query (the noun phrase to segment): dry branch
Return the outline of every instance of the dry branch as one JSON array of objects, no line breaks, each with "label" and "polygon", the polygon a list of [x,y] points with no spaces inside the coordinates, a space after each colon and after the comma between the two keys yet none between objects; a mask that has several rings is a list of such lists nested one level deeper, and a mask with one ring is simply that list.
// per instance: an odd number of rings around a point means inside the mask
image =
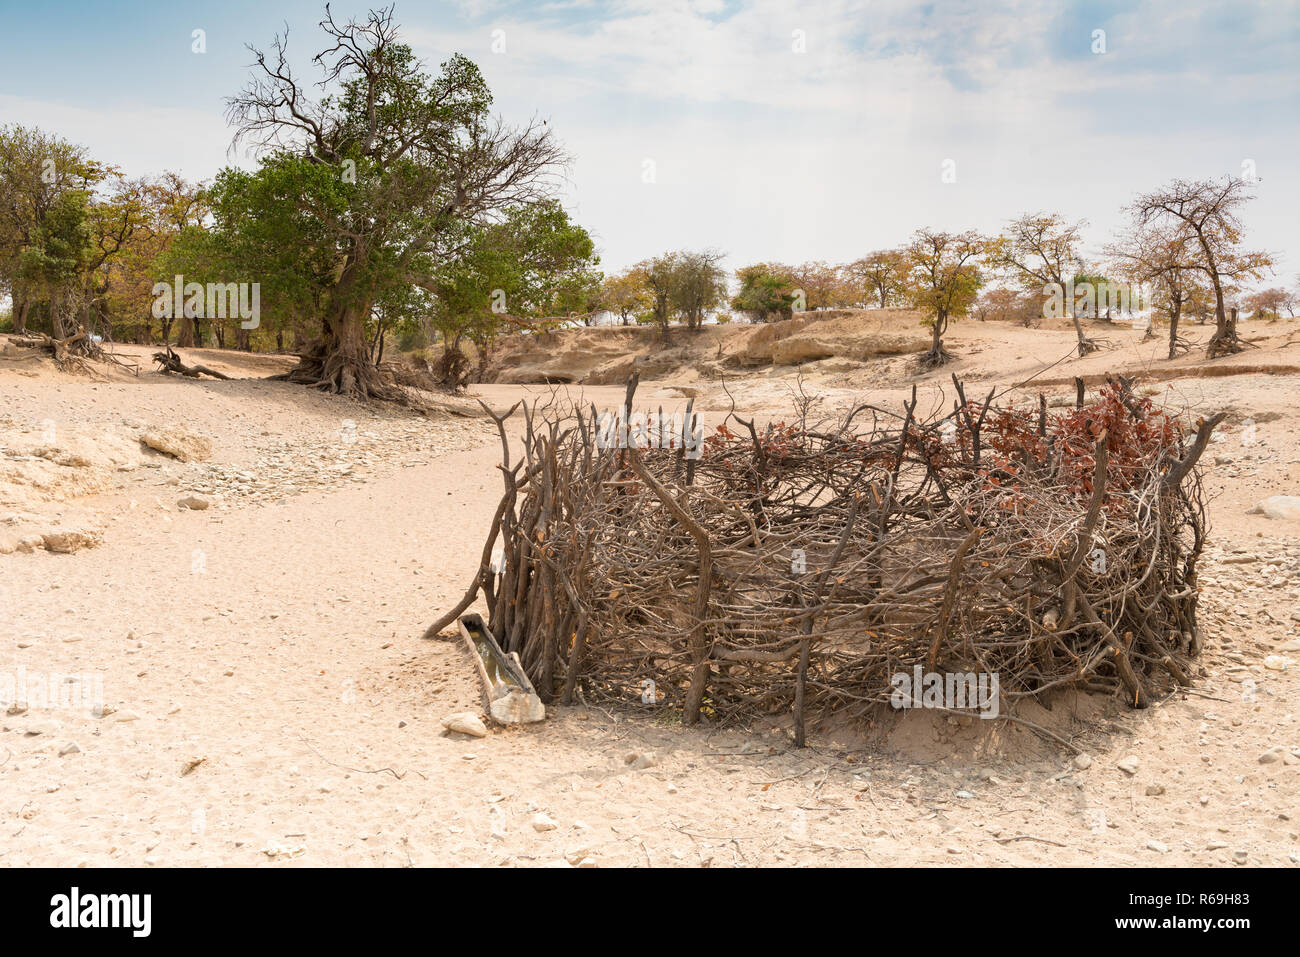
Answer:
[{"label": "dry branch", "polygon": [[[792,422],[760,426],[732,415],[705,440],[700,458],[684,458],[681,447],[606,448],[596,438],[597,417],[550,398],[523,406],[524,439],[513,463],[503,422],[519,408],[497,416],[505,486],[474,581],[457,607],[429,630],[435,634],[483,594],[490,613],[489,628],[506,652],[516,654],[544,702],[583,692],[585,699],[679,708],[685,722],[790,715],[799,742],[807,724],[831,713],[863,718],[889,707],[893,676],[916,667],[950,674],[997,673],[1005,710],[1017,700],[1067,688],[1108,691],[1139,707],[1188,682],[1198,649],[1196,565],[1205,539],[1205,512],[1197,462],[1222,415],[1202,421],[1193,436],[1118,378],[1104,385],[1094,402],[1050,415],[1041,399],[1024,409],[964,398],[950,415],[921,420],[914,395],[901,417],[863,402],[838,420],[812,420],[804,402]],[[502,556],[494,569],[488,559],[498,541]],[[623,411],[632,410],[633,381]]]}]

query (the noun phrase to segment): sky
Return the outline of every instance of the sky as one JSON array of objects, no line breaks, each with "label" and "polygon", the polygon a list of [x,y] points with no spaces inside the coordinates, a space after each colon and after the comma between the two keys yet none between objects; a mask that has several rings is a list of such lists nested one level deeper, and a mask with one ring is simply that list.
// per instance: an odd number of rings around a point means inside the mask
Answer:
[{"label": "sky", "polygon": [[[497,0],[395,0],[403,37],[432,69],[456,51],[479,64],[507,121],[544,117],[572,156],[563,197],[570,211],[595,237],[607,272],[674,248],[722,250],[731,268],[758,261],[841,263],[903,243],[917,227],[996,232],[1016,213],[1047,210],[1087,221],[1087,251],[1097,255],[1125,223],[1124,204],[1172,179],[1256,175],[1258,196],[1245,213],[1247,246],[1278,254],[1277,284],[1294,284],[1300,258],[1300,0],[1146,0],[1077,2],[897,2],[893,0],[555,0],[546,3]],[[253,165],[256,158],[231,150],[223,99],[239,91],[250,76],[248,44],[263,48],[288,25],[290,57],[305,77],[320,46],[323,3],[232,0],[145,2],[0,1],[0,123],[32,124],[83,145],[132,176],[175,170],[192,179],[210,179],[224,164]],[[369,3],[333,3],[335,19],[364,15]]]}]

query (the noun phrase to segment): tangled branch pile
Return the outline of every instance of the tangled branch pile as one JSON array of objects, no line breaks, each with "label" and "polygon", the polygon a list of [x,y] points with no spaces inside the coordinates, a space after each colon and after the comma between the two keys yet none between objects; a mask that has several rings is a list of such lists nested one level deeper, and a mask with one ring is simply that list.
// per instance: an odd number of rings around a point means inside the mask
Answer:
[{"label": "tangled branch pile", "polygon": [[60,371],[72,374],[93,375],[92,367],[87,362],[92,361],[117,364],[138,376],[139,370],[137,365],[123,360],[104,347],[101,339],[91,336],[83,329],[62,338],[55,338],[43,333],[30,333],[8,337],[9,343],[20,348],[46,352],[51,355],[56,366]]},{"label": "tangled branch pile", "polygon": [[577,687],[589,698],[652,701],[681,709],[688,724],[706,715],[725,722],[793,711],[800,743],[806,719],[834,712],[852,717],[889,705],[892,676],[920,665],[928,671],[997,674],[1004,703],[1066,687],[1116,694],[1138,708],[1174,684],[1187,685],[1198,650],[1196,564],[1204,543],[1205,513],[1197,462],[1222,414],[1199,424],[1193,435],[1117,379],[1092,403],[1051,415],[1042,396],[1035,410],[968,400],[955,378],[959,398],[949,415],[920,421],[915,390],[903,416],[863,403],[835,421],[813,421],[806,400],[790,422],[759,428],[733,414],[705,440],[698,461],[683,453],[681,435],[669,449],[600,447],[596,412],[527,405],[523,457],[512,464],[504,423],[520,406],[499,417],[505,485],[476,578],[459,606],[429,629],[430,636],[448,625],[482,592],[490,612],[490,628],[505,651],[517,653],[543,699],[570,701]]}]

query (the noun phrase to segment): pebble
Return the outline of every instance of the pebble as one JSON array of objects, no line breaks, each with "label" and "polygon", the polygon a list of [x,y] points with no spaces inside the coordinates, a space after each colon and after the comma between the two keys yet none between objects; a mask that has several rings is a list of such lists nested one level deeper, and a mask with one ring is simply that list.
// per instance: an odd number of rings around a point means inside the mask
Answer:
[{"label": "pebble", "polygon": [[60,757],[81,752],[81,749],[75,741],[69,741],[60,747],[58,753]]},{"label": "pebble", "polygon": [[1147,843],[1147,849],[1148,849],[1161,854],[1168,853],[1169,849],[1169,846],[1159,841],[1152,840]]},{"label": "pebble", "polygon": [[1136,756],[1130,755],[1123,758],[1117,762],[1117,767],[1122,771],[1130,775],[1135,775],[1140,765],[1139,759]]},{"label": "pebble", "polygon": [[481,718],[473,712],[459,712],[447,716],[442,722],[443,727],[450,731],[474,737],[480,738],[488,736],[488,730]]},{"label": "pebble", "polygon": [[535,831],[544,832],[554,830],[558,827],[558,823],[543,812],[540,812],[532,818],[532,825]]},{"label": "pebble", "polygon": [[1080,770],[1085,770],[1089,768],[1093,761],[1092,757],[1085,753],[1077,755],[1076,756],[1073,761],[1074,767]]},{"label": "pebble", "polygon": [[1145,790],[1146,796],[1159,796],[1164,794],[1166,789],[1162,784],[1151,784]]}]

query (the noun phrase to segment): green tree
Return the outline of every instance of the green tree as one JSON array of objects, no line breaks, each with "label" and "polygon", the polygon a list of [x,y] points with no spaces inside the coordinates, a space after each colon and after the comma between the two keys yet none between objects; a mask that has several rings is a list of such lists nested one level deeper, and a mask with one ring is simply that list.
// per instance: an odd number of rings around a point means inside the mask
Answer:
[{"label": "green tree", "polygon": [[696,252],[686,251],[676,255],[676,261],[670,276],[670,301],[674,310],[684,318],[689,330],[694,331],[699,329],[707,313],[726,301],[727,291],[726,275],[720,264],[725,255],[715,250],[705,250]]},{"label": "green tree", "polygon": [[738,269],[735,274],[741,286],[731,301],[731,308],[746,315],[751,321],[762,322],[791,319],[796,302],[795,283],[786,268],[777,264],[759,263]]},{"label": "green tree", "polygon": [[563,154],[540,120],[516,130],[490,117],[491,95],[476,65],[455,54],[431,77],[407,45],[400,43],[391,10],[371,11],[364,20],[338,23],[327,6],[321,25],[327,44],[312,62],[322,71],[319,100],[294,75],[287,59],[285,38],[277,36],[269,53],[254,50],[257,71],[246,89],[227,103],[238,141],[250,141],[266,150],[299,157],[301,164],[320,167],[334,180],[329,184],[300,173],[299,188],[283,200],[332,233],[340,266],[321,320],[321,340],[289,378],[330,390],[364,396],[398,397],[371,362],[365,330],[373,305],[397,286],[433,283],[434,263],[453,257],[470,233],[466,225],[484,225],[503,211],[543,200],[553,192]]},{"label": "green tree", "polygon": [[974,302],[984,281],[978,267],[979,260],[988,250],[989,240],[972,230],[958,234],[922,229],[917,230],[911,243],[906,247],[905,255],[908,266],[908,293],[913,306],[926,314],[925,322],[931,327],[933,339],[930,350],[921,357],[925,366],[939,366],[953,357],[944,350],[942,339],[950,321],[965,314]]}]

